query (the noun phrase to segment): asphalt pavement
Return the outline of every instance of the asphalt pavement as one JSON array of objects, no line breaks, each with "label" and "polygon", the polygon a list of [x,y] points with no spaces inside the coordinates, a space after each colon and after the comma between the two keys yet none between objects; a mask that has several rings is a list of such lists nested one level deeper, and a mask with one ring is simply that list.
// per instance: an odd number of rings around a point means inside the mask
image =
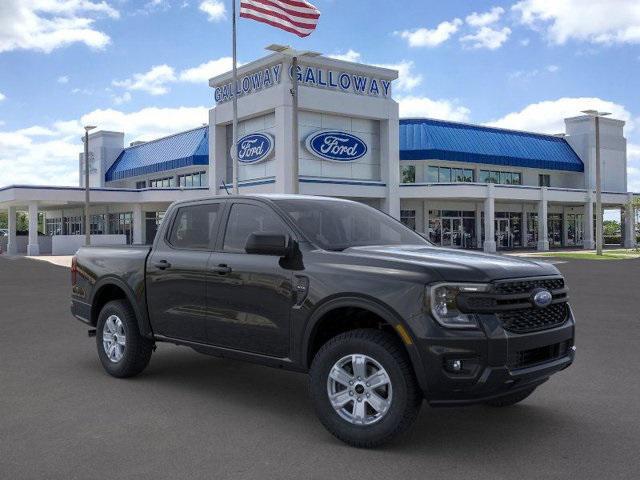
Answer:
[{"label": "asphalt pavement", "polygon": [[394,444],[375,450],[359,450],[345,446],[325,431],[315,416],[308,397],[306,375],[201,355],[187,348],[160,344],[147,370],[136,379],[118,380],[104,373],[97,358],[95,340],[87,337],[87,328],[69,314],[69,269],[23,258],[12,260],[0,255],[0,479],[373,479],[640,479],[640,260],[614,261],[571,261],[557,265],[567,277],[573,307],[577,317],[577,360],[571,368],[555,376],[520,405],[502,410],[482,406],[448,409],[423,408],[413,429]]}]

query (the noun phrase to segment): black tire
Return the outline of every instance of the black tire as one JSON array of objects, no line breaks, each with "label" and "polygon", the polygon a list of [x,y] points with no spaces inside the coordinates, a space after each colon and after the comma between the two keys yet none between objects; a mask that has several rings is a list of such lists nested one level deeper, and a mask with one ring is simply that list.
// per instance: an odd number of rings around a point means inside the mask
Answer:
[{"label": "black tire", "polygon": [[[320,421],[331,434],[349,445],[361,448],[372,448],[388,442],[409,428],[415,420],[421,407],[423,396],[417,382],[407,354],[399,340],[391,334],[371,329],[358,329],[341,334],[329,340],[317,353],[312,363],[310,371],[310,391],[313,404]],[[391,381],[393,396],[387,411],[377,422],[369,425],[358,425],[348,421],[338,414],[330,402],[327,388],[329,375],[335,363],[344,357],[353,354],[363,354],[377,361],[386,371]]]},{"label": "black tire", "polygon": [[535,387],[519,391],[509,395],[504,396],[491,400],[486,401],[485,404],[494,407],[506,407],[514,405],[522,401],[531,395],[536,389],[536,387]]},{"label": "black tire", "polygon": [[[142,372],[148,364],[151,356],[154,344],[153,340],[147,339],[140,334],[134,311],[128,302],[124,300],[116,300],[107,303],[102,309],[98,318],[96,333],[96,340],[98,355],[103,367],[110,375],[120,378],[132,377]],[[117,361],[113,361],[108,357],[103,344],[103,332],[106,320],[113,315],[117,316],[121,320],[126,337],[126,341],[122,358]]]}]

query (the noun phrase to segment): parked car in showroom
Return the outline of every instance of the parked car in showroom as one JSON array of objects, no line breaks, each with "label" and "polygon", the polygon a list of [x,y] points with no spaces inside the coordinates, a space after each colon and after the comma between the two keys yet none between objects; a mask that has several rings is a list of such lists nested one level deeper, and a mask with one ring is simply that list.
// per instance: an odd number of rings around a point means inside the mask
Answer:
[{"label": "parked car in showroom", "polygon": [[131,377],[145,370],[157,342],[168,342],[193,348],[202,353],[309,373],[311,399],[322,424],[337,438],[357,447],[372,447],[389,441],[412,425],[424,400],[432,406],[455,406],[482,403],[500,407],[516,404],[529,396],[552,375],[568,367],[574,359],[574,320],[564,279],[552,264],[528,260],[436,247],[404,225],[372,207],[346,200],[309,196],[271,195],[217,197],[171,204],[152,246],[83,247],[72,261],[72,314],[91,326],[90,334],[96,336],[98,354],[105,371],[116,377]]}]

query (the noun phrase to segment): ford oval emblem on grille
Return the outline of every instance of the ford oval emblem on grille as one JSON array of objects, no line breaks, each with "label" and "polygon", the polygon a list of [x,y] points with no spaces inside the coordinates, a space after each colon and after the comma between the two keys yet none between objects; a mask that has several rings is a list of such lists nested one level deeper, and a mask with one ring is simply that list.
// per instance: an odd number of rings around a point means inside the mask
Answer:
[{"label": "ford oval emblem on grille", "polygon": [[550,305],[553,299],[551,292],[545,289],[538,289],[533,292],[532,297],[532,302],[536,307],[540,308],[544,308]]}]

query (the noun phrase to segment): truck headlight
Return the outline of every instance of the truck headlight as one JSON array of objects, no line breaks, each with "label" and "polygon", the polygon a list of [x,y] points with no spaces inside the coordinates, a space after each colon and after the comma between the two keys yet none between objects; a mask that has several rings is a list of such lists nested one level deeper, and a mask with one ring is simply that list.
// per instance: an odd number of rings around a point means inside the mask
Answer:
[{"label": "truck headlight", "polygon": [[475,328],[478,326],[475,314],[462,313],[458,308],[457,301],[457,297],[460,293],[467,292],[471,293],[476,292],[485,292],[489,290],[490,286],[486,284],[471,284],[442,283],[432,285],[427,287],[427,297],[432,315],[442,326],[449,328]]}]

